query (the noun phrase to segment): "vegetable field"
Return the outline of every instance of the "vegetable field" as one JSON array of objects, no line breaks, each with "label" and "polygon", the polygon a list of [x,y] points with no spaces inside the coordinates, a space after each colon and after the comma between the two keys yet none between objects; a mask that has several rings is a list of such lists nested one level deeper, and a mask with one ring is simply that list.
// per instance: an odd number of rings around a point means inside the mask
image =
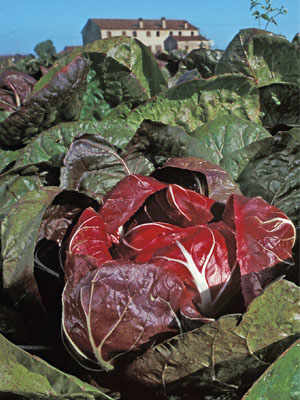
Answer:
[{"label": "vegetable field", "polygon": [[27,57],[0,69],[0,212],[1,235],[0,280],[0,399],[147,400],[247,400],[300,399],[300,44],[258,28],[239,31],[225,51],[200,48],[186,55],[176,51],[155,57],[139,40],[123,37],[100,40],[59,55],[41,58]]}]

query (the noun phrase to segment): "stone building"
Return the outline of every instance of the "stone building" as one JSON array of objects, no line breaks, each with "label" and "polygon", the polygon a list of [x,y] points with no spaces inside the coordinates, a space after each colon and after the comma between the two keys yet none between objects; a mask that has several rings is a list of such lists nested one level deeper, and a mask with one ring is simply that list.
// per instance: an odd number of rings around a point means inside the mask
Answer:
[{"label": "stone building", "polygon": [[175,48],[190,51],[196,48],[203,47],[209,48],[212,42],[203,36],[199,34],[197,27],[184,20],[167,19],[163,17],[160,19],[99,19],[93,18],[88,20],[86,24],[81,31],[82,35],[83,45],[91,42],[95,40],[124,35],[130,37],[134,37],[138,39],[143,43],[150,48],[153,53]]}]

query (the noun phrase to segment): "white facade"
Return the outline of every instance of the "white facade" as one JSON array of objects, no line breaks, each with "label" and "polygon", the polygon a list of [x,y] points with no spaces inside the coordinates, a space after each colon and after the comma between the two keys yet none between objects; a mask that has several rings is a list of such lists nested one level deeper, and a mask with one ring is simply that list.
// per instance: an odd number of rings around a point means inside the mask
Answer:
[{"label": "white facade", "polygon": [[83,41],[83,45],[94,40],[120,36],[134,37],[150,48],[153,53],[156,53],[165,50],[164,42],[168,37],[173,36],[177,38],[177,48],[188,51],[201,47],[201,46],[209,48],[212,43],[204,37],[200,35],[197,28],[184,20],[169,20],[163,17],[159,20],[145,20],[141,18],[136,20],[108,19],[89,19],[82,31]]},{"label": "white facade", "polygon": [[[187,31],[181,30],[182,31],[176,30],[143,30],[139,29],[135,31],[133,30],[116,30],[110,29],[108,30],[105,29],[101,30],[101,38],[103,39],[111,37],[120,36],[134,37],[150,48],[152,52],[160,51],[164,49],[164,41],[170,36],[181,36],[190,37],[193,41],[193,36],[198,36],[198,30],[185,30]],[[196,42],[190,41],[188,42],[181,42],[183,47],[188,45],[193,46],[193,48],[200,48],[199,41]]]}]

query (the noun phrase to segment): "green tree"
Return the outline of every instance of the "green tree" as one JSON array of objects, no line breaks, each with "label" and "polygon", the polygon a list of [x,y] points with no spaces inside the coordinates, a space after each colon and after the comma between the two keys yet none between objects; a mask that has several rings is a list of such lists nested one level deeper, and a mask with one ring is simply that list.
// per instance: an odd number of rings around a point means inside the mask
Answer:
[{"label": "green tree", "polygon": [[287,14],[287,9],[283,6],[275,8],[272,5],[272,0],[264,0],[264,2],[259,1],[255,0],[250,0],[250,11],[253,13],[251,14],[258,22],[260,27],[263,20],[265,23],[264,29],[267,29],[268,25],[271,24],[278,25],[276,19],[278,16]]},{"label": "green tree", "polygon": [[56,57],[56,49],[51,40],[47,40],[37,44],[34,48],[34,50],[45,66],[52,64],[54,60]]}]

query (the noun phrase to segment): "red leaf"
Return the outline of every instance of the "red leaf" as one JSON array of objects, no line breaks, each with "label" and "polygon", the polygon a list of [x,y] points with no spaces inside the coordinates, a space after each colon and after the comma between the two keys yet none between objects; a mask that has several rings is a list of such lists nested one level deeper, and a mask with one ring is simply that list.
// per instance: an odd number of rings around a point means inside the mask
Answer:
[{"label": "red leaf", "polygon": [[156,193],[147,200],[144,207],[136,217],[138,223],[158,221],[177,225],[183,227],[195,225],[204,224],[213,219],[213,215],[210,210],[215,201],[192,190],[187,189],[175,184],[170,184],[166,189]]},{"label": "red leaf", "polygon": [[224,289],[231,276],[231,271],[228,260],[228,254],[225,240],[221,233],[216,229],[212,229],[205,225],[183,228],[184,235],[178,240],[174,241],[170,246],[162,248],[155,252],[151,261],[165,270],[175,273],[186,285],[197,289],[200,297],[200,302],[199,307],[201,312],[205,314],[211,311],[215,302]]},{"label": "red leaf", "polygon": [[180,226],[187,226],[204,224],[208,222],[213,219],[213,215],[210,210],[215,201],[207,197],[189,189],[185,189],[178,185],[172,184],[168,186],[167,195],[167,199],[170,206],[171,207],[177,210],[178,214],[184,219]]},{"label": "red leaf", "polygon": [[234,229],[236,233],[237,253],[237,260],[239,264],[242,275],[248,274],[252,272],[257,272],[265,268],[271,267],[282,261],[292,257],[292,249],[295,242],[296,232],[294,225],[288,217],[281,211],[277,208],[269,204],[260,197],[253,198],[249,198],[239,195],[233,195],[229,200],[226,206],[223,217],[224,221]]},{"label": "red leaf", "polygon": [[105,231],[104,223],[100,215],[90,207],[83,211],[79,219],[70,236],[68,248],[69,253],[88,256],[94,258],[93,262],[97,267],[101,266],[104,262],[112,259],[109,249],[111,242],[109,235]]},{"label": "red leaf", "polygon": [[106,231],[112,235],[115,242],[119,242],[119,230],[129,219],[143,204],[148,197],[154,193],[165,188],[166,185],[151,177],[147,177],[139,175],[129,175],[123,179],[105,196],[104,203],[99,213],[103,219]]},{"label": "red leaf", "polygon": [[[177,178],[175,182],[179,182],[180,172],[180,168],[184,171],[189,171],[192,173],[199,173],[205,176],[208,191],[204,193],[209,197],[224,204],[231,194],[241,194],[237,184],[235,183],[227,172],[217,165],[206,160],[194,157],[187,157],[185,158],[171,158],[167,160],[163,167],[155,171],[155,175],[159,180],[161,173],[166,179],[168,175],[167,171],[175,170]],[[171,182],[170,180],[165,179],[165,182]]]},{"label": "red leaf", "polygon": [[[138,263],[149,261],[156,250],[162,247],[168,246],[174,243],[175,240],[179,240],[184,234],[183,229],[174,225],[161,222],[152,222],[154,223],[149,223],[138,225],[128,231],[122,239],[122,243],[127,249],[127,254]],[[125,250],[122,254],[126,254]],[[128,249],[130,249],[129,254]]]},{"label": "red leaf", "polygon": [[[72,281],[67,281],[63,294],[63,320],[62,325],[65,336],[73,351],[84,359],[94,360],[107,370],[113,369],[113,361],[117,356],[132,350],[136,350],[158,334],[177,333],[179,329],[176,313],[179,309],[180,301],[184,288],[182,282],[173,274],[164,271],[151,264],[145,264],[119,263],[115,261],[106,264],[101,268],[90,271],[76,284]],[[77,264],[81,257],[73,256],[73,263]]]}]

